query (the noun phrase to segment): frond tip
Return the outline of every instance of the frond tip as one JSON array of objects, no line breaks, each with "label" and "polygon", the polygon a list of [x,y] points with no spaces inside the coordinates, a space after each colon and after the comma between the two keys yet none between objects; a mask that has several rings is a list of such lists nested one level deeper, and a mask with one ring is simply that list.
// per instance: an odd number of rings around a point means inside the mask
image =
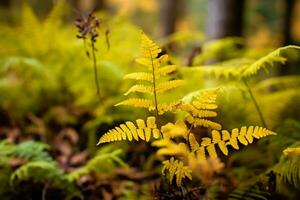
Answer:
[{"label": "frond tip", "polygon": [[106,143],[116,141],[127,140],[132,141],[133,139],[137,141],[140,139],[148,142],[150,140],[151,136],[156,139],[160,137],[160,133],[159,129],[157,129],[156,121],[155,117],[148,117],[146,122],[146,124],[144,120],[140,119],[136,120],[136,125],[133,123],[129,121],[124,124],[121,124],[120,126],[113,129],[103,135],[100,139],[97,145],[101,144],[102,143]]},{"label": "frond tip", "polygon": [[183,179],[187,177],[188,179],[192,180],[192,174],[191,176],[192,171],[190,170],[188,166],[184,166],[183,162],[178,160],[175,160],[173,156],[170,160],[163,161],[163,165],[162,172],[163,175],[166,175],[166,171],[168,173],[169,177],[168,177],[170,184],[171,184],[175,176],[176,178],[176,182],[177,186],[181,186],[182,182]]}]

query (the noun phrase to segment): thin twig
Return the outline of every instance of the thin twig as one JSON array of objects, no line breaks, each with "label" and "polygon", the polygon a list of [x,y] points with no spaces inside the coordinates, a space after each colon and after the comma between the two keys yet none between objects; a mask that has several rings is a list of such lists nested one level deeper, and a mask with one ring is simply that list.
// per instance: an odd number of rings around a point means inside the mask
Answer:
[{"label": "thin twig", "polygon": [[91,40],[92,52],[93,61],[94,71],[95,82],[96,86],[97,94],[100,100],[100,88],[98,78],[97,62],[95,53],[96,49],[95,48],[93,40],[92,42]]},{"label": "thin twig", "polygon": [[46,194],[47,190],[50,185],[50,181],[47,181],[43,189],[42,194],[42,200],[46,200]]},{"label": "thin twig", "polygon": [[243,79],[243,82],[247,89],[248,93],[249,93],[252,100],[254,104],[260,118],[261,122],[262,123],[264,127],[268,127],[267,126],[262,113],[260,108],[252,92],[252,91],[247,82],[246,79]]}]

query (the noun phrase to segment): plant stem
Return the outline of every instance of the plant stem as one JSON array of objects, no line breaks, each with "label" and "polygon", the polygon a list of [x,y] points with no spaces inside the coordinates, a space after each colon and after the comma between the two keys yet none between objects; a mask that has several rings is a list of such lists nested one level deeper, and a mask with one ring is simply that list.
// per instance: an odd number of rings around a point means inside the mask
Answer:
[{"label": "plant stem", "polygon": [[98,78],[97,62],[95,53],[96,49],[95,48],[94,43],[95,42],[91,41],[92,51],[93,63],[94,69],[94,73],[96,88],[97,94],[100,100],[100,88]]},{"label": "plant stem", "polygon": [[[151,57],[152,73],[153,87],[154,97],[155,109],[156,113],[156,117],[158,124],[159,127],[160,125],[159,120],[158,105],[157,97],[156,84],[155,69],[153,61],[153,57],[152,56],[151,51],[149,51]],[[161,132],[161,136],[163,139],[163,135]]]},{"label": "plant stem", "polygon": [[158,119],[158,115],[159,117],[158,110],[157,96],[156,87],[156,82],[155,71],[152,55],[150,50],[149,52],[151,56],[152,73],[153,82],[154,96],[154,100],[156,113],[157,121]]},{"label": "plant stem", "polygon": [[265,128],[266,126],[267,128],[267,126],[262,113],[260,108],[259,107],[259,106],[252,92],[252,91],[247,82],[246,79],[243,79],[244,85],[246,86],[248,93],[249,93],[252,100],[259,115],[261,122]]}]

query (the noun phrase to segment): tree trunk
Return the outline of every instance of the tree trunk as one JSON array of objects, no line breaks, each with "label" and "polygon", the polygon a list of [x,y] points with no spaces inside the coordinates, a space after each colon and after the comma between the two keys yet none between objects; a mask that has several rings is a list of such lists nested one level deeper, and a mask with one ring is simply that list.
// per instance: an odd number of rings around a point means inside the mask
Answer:
[{"label": "tree trunk", "polygon": [[0,2],[0,6],[3,7],[10,7],[11,3],[11,0],[1,0]]},{"label": "tree trunk", "polygon": [[214,39],[222,38],[230,36],[242,36],[243,26],[243,13],[244,8],[245,0],[209,0],[208,3],[207,26],[207,36],[209,40]]},{"label": "tree trunk", "polygon": [[84,12],[89,12],[93,10],[94,11],[100,11],[98,10],[105,9],[106,7],[105,0],[78,0],[77,7],[80,10]]},{"label": "tree trunk", "polygon": [[161,0],[161,15],[160,19],[161,23],[161,36],[164,37],[165,37],[175,32],[176,31],[175,28],[176,22],[180,16],[180,13],[182,10],[181,6],[180,6],[182,2],[181,0]]},{"label": "tree trunk", "polygon": [[105,0],[95,0],[95,11],[103,10],[106,9],[106,4]]},{"label": "tree trunk", "polygon": [[292,19],[293,13],[293,9],[296,1],[294,0],[284,0],[285,4],[285,9],[283,25],[283,43],[284,47],[286,45],[293,44],[292,34],[291,33]]}]

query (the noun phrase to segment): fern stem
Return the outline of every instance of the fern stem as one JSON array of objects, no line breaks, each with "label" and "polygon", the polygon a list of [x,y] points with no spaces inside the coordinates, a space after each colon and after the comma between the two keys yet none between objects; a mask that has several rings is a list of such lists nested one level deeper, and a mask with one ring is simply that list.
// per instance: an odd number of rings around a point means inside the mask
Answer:
[{"label": "fern stem", "polygon": [[97,62],[95,52],[96,50],[94,45],[94,41],[91,41],[92,51],[93,62],[94,70],[94,75],[96,87],[96,91],[99,98],[100,100],[100,89],[98,77]]},{"label": "fern stem", "polygon": [[256,109],[261,121],[262,125],[267,128],[266,122],[265,121],[261,110],[254,96],[252,91],[247,82],[246,79],[243,79],[244,85],[246,86],[248,93],[249,93],[252,100],[254,104]]},{"label": "fern stem", "polygon": [[153,90],[154,94],[154,101],[155,105],[156,115],[157,121],[158,119],[158,115],[159,117],[158,110],[157,96],[156,87],[156,83],[155,70],[153,60],[153,58],[150,50],[149,52],[151,56],[152,73],[153,82],[153,86],[154,92]]}]

